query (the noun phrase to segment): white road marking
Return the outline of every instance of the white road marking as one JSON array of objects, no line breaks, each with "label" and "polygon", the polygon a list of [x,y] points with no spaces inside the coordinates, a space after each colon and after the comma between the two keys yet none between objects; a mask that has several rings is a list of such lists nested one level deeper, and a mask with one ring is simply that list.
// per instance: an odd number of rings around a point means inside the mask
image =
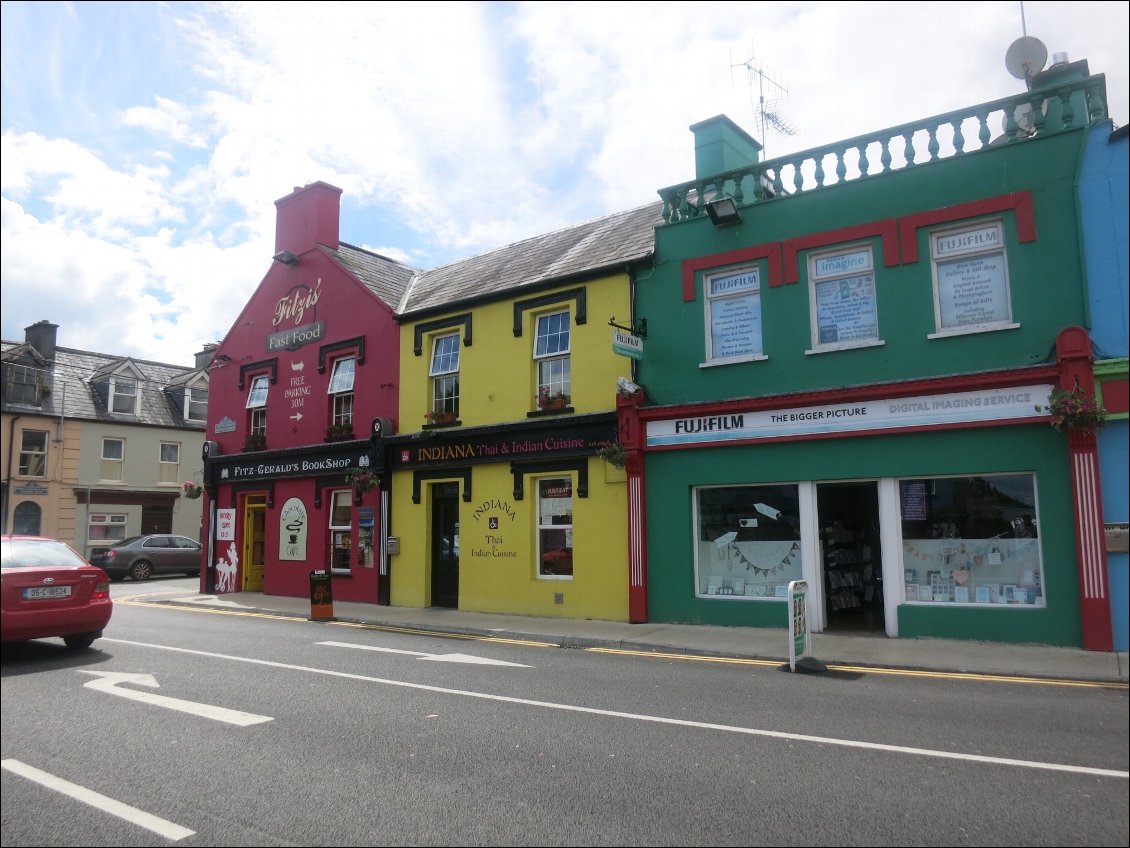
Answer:
[{"label": "white road marking", "polygon": [[531,666],[459,653],[445,654],[434,654],[350,643],[331,641],[324,641],[316,644],[330,646],[408,655],[415,656],[423,660],[441,662],[446,662],[527,668]]},{"label": "white road marking", "polygon": [[156,688],[160,687],[153,675],[141,673],[122,673],[79,670],[83,673],[93,675],[99,678],[84,684],[85,687],[133,700],[211,719],[239,726],[248,726],[274,720],[271,717],[195,702],[160,695],[148,692],[119,688],[119,684],[128,683]]},{"label": "white road marking", "polygon": [[177,647],[102,637],[103,641],[277,668],[458,696],[609,717],[710,730],[761,737],[953,760],[1126,779],[1130,779],[1129,771],[987,756],[870,742],[759,729],[623,712],[461,690],[278,662]]},{"label": "white road marking", "polygon": [[36,768],[14,759],[3,759],[0,763],[4,769],[53,790],[151,831],[165,838],[176,841],[194,835],[194,831],[145,812]]}]

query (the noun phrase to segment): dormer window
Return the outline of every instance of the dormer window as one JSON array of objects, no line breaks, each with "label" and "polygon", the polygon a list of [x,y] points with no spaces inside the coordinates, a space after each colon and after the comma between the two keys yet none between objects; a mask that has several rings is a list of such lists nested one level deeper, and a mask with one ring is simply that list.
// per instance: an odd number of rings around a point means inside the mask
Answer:
[{"label": "dormer window", "polygon": [[120,375],[116,375],[110,378],[109,408],[111,412],[121,414],[138,415],[138,404],[140,395],[138,381],[133,378]]},{"label": "dormer window", "polygon": [[206,388],[199,388],[186,387],[184,397],[184,410],[183,414],[186,421],[197,422],[206,422],[207,418],[208,392]]},{"label": "dormer window", "polygon": [[6,366],[10,382],[8,388],[7,402],[19,404],[37,405],[40,401],[40,395],[36,373],[36,369],[22,365],[13,364]]}]

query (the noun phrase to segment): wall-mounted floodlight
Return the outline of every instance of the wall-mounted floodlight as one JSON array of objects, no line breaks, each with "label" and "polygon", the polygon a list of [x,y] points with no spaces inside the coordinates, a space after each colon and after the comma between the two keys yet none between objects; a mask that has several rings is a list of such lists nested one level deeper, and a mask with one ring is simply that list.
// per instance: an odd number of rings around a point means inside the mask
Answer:
[{"label": "wall-mounted floodlight", "polygon": [[726,196],[722,196],[706,202],[706,209],[712,222],[716,226],[726,226],[738,223],[743,219],[733,198]]},{"label": "wall-mounted floodlight", "polygon": [[289,266],[293,266],[299,263],[299,257],[288,250],[282,250],[274,255],[272,258],[279,263]]}]

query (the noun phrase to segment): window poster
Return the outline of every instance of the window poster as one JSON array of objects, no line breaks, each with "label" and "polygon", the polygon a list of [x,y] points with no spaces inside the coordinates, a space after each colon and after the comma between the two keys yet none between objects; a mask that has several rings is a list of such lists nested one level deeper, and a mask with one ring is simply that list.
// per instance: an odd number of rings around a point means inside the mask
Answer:
[{"label": "window poster", "polygon": [[723,358],[757,354],[761,353],[761,319],[759,297],[756,293],[712,301],[710,310],[711,330],[711,358]]},{"label": "window poster", "polygon": [[760,354],[762,350],[762,334],[759,292],[759,271],[755,268],[711,277],[706,282],[707,307],[710,330],[710,358],[717,359]]},{"label": "window poster", "polygon": [[874,276],[870,274],[816,284],[816,304],[819,344],[826,344],[873,339],[878,337],[878,327]]},{"label": "window poster", "polygon": [[1008,322],[1010,317],[1003,252],[989,254],[937,263],[939,315],[941,328],[952,328],[982,324]]},{"label": "window poster", "polygon": [[900,487],[902,520],[927,520],[926,497],[926,482],[904,482]]}]

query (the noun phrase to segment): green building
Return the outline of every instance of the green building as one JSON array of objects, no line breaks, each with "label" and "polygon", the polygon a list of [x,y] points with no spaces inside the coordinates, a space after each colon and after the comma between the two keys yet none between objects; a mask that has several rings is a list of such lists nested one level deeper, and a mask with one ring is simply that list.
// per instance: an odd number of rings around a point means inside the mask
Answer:
[{"label": "green building", "polygon": [[648,348],[635,374],[640,390],[619,405],[620,430],[628,455],[632,551],[631,620],[786,628],[787,589],[794,580],[807,582],[810,627],[815,631],[858,630],[895,637],[937,637],[1111,649],[1110,609],[1102,553],[1094,433],[1083,427],[1054,428],[1047,406],[1053,389],[1094,390],[1075,185],[1088,123],[1105,120],[1105,81],[1080,62],[1046,70],[1021,94],[761,163],[759,144],[723,115],[694,125],[696,177],[662,191],[665,223],[656,229],[655,273],[636,293],[636,314],[648,322]]}]

